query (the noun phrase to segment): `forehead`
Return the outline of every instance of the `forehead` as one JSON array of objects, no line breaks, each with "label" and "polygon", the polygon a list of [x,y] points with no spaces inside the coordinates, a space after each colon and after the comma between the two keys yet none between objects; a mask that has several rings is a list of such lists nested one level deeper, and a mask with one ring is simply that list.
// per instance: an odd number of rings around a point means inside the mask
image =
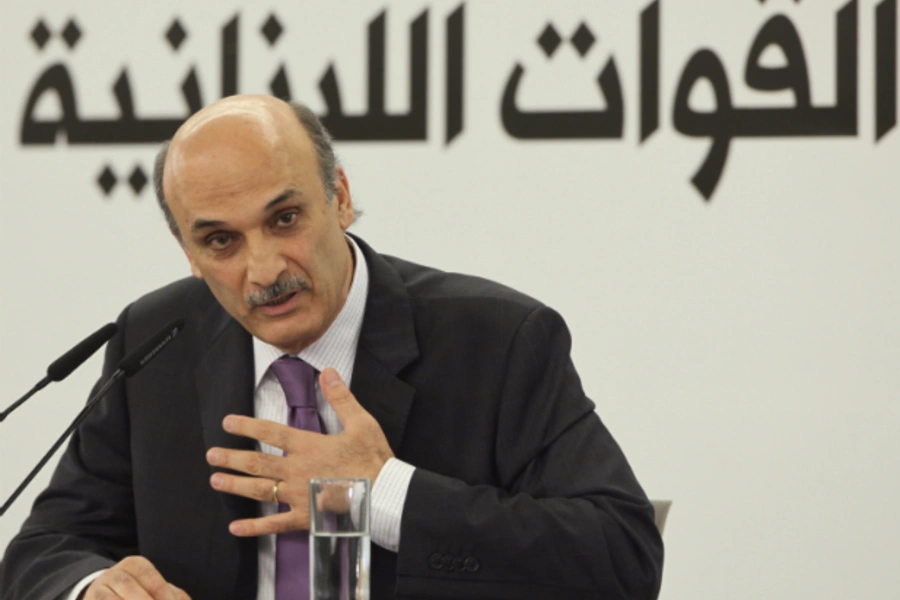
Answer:
[{"label": "forehead", "polygon": [[287,119],[277,115],[272,118],[257,118],[253,115],[237,113],[225,115],[193,125],[174,139],[167,158],[164,174],[164,189],[174,213],[203,206],[209,208],[228,199],[239,198],[243,201],[254,200],[265,204],[288,188],[311,191],[321,186],[316,155],[311,139],[292,113]]}]

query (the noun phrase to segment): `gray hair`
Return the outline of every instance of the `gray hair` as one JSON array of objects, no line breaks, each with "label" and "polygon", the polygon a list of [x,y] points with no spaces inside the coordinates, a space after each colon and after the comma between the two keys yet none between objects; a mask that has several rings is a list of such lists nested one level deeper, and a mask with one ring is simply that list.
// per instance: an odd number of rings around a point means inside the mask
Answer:
[{"label": "gray hair", "polygon": [[[339,163],[333,148],[333,138],[321,121],[309,107],[294,101],[288,103],[297,118],[311,139],[316,153],[319,173],[322,180],[328,203],[332,202],[336,193]],[[153,176],[154,186],[158,202],[171,231],[179,240],[183,240],[177,224],[165,198],[163,186],[164,167],[171,140],[166,140],[155,157]],[[362,213],[355,211],[354,219]]]}]

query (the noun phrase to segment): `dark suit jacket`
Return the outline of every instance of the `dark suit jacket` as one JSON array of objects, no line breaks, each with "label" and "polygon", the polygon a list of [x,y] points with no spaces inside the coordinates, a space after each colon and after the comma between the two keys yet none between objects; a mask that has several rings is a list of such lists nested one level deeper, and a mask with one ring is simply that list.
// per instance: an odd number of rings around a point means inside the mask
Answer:
[{"label": "dark suit jacket", "polygon": [[[416,466],[403,514],[399,554],[372,546],[372,598],[563,598],[656,599],[661,578],[662,544],[653,520],[653,511],[623,455],[585,396],[569,356],[570,337],[559,315],[530,298],[487,280],[445,273],[377,254],[360,240],[370,270],[370,286],[351,387],[361,404],[379,421],[396,456]],[[8,548],[0,570],[0,595],[4,600],[55,599],[84,576],[135,553],[149,558],[168,580],[186,590],[194,600],[253,599],[256,593],[257,552],[255,540],[231,537],[226,524],[258,513],[256,502],[213,491],[204,452],[213,446],[253,449],[253,441],[228,435],[220,425],[225,414],[253,414],[253,361],[250,335],[219,306],[202,281],[187,278],[147,295],[127,308],[119,318],[119,333],[108,345],[102,380],[110,376],[121,356],[176,316],[185,318],[185,329],[166,350],[138,374],[113,388],[73,437],[46,491],[40,495],[28,520]]]}]

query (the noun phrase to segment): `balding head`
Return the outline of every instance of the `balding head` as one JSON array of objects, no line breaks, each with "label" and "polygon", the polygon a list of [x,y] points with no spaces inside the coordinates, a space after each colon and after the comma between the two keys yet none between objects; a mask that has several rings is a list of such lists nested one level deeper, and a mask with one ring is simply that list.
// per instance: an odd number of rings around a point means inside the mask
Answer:
[{"label": "balding head", "polygon": [[[329,202],[333,199],[338,175],[339,163],[333,149],[331,136],[314,112],[305,105],[295,102],[288,103],[269,96],[255,95],[231,96],[217,101],[190,117],[178,130],[172,140],[166,141],[157,154],[154,167],[154,186],[158,202],[171,231],[178,239],[182,239],[180,230],[167,201],[167,194],[165,185],[170,153],[186,151],[185,147],[179,148],[182,142],[198,141],[204,134],[221,126],[228,127],[230,122],[238,124],[251,133],[255,130],[259,139],[277,143],[280,137],[298,135],[310,139],[315,153],[320,176]],[[230,136],[233,142],[237,136]]]},{"label": "balding head", "polygon": [[173,137],[173,145],[185,143],[209,131],[216,131],[220,125],[228,126],[242,126],[254,129],[261,138],[273,143],[279,138],[279,129],[292,120],[292,112],[288,104],[271,96],[257,95],[232,96],[216,101],[198,112],[185,121]]}]

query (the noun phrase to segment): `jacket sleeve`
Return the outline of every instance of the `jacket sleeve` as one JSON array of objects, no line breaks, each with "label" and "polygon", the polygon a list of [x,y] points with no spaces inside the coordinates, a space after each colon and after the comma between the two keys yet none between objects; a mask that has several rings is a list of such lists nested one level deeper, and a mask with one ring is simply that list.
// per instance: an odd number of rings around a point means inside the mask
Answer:
[{"label": "jacket sleeve", "polygon": [[423,469],[415,470],[402,516],[400,548],[397,563],[397,590],[399,597],[422,598],[564,599],[649,600],[658,597],[664,553],[651,506],[618,445],[596,415],[593,403],[585,397],[569,355],[570,337],[560,315],[545,307],[538,307],[521,324],[510,347],[497,414],[495,458],[496,485],[476,485]]},{"label": "jacket sleeve", "polygon": [[[5,600],[54,600],[61,597],[85,576],[113,565],[126,556],[137,553],[132,492],[127,410],[124,384],[120,381],[111,388],[73,435],[55,471],[48,488],[38,496],[31,513],[21,530],[8,546],[0,568],[0,596]],[[119,320],[119,333],[108,342],[101,383],[110,377],[123,353],[125,312]],[[91,394],[99,390],[99,382]]]}]

